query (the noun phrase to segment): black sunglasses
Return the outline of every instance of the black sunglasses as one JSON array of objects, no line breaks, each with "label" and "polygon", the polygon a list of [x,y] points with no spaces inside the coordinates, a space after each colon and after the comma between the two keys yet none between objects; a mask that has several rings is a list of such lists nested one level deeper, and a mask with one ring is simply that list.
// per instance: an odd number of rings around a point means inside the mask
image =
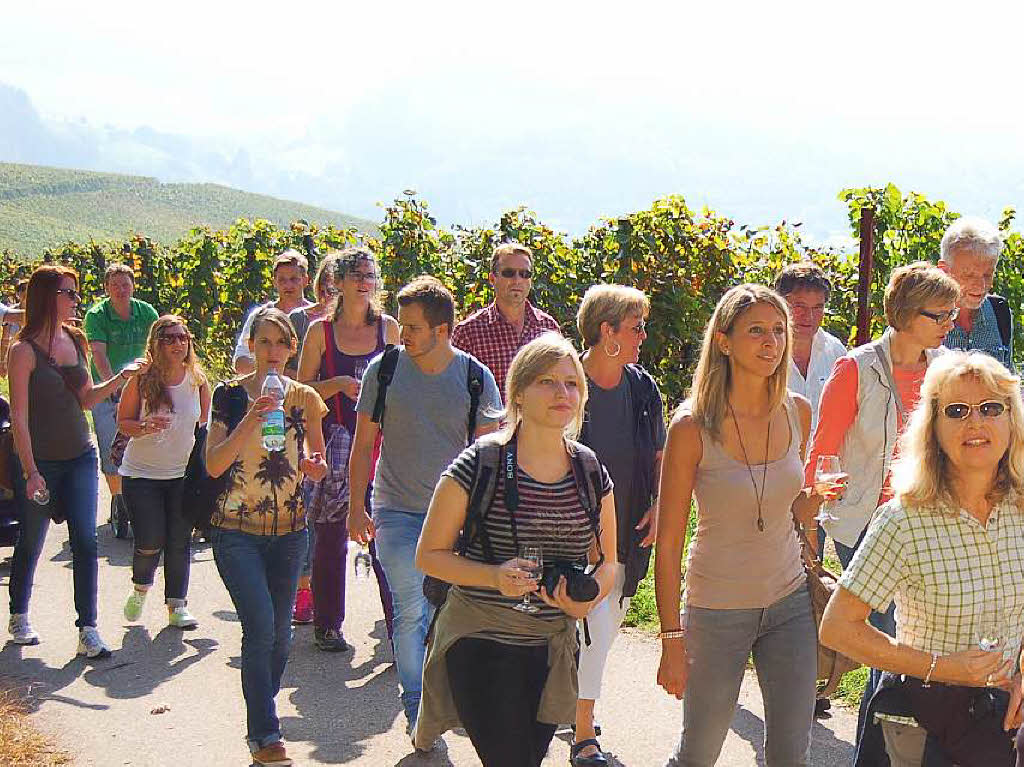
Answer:
[{"label": "black sunglasses", "polygon": [[528,280],[532,278],[532,269],[503,268],[499,272],[502,277],[510,279],[518,275],[521,279]]},{"label": "black sunglasses", "polygon": [[964,420],[968,418],[973,410],[977,409],[981,416],[987,418],[996,418],[1002,415],[1006,409],[1006,403],[995,400],[989,400],[976,404],[971,404],[959,402],[950,403],[943,407],[943,413],[947,418],[959,420]]},{"label": "black sunglasses", "polygon": [[65,294],[73,300],[80,300],[81,295],[76,289],[64,288],[58,288],[55,292],[59,294]]},{"label": "black sunglasses", "polygon": [[165,345],[170,345],[174,343],[188,343],[191,339],[189,335],[180,333],[169,333],[167,334],[161,334],[159,337],[159,342]]}]

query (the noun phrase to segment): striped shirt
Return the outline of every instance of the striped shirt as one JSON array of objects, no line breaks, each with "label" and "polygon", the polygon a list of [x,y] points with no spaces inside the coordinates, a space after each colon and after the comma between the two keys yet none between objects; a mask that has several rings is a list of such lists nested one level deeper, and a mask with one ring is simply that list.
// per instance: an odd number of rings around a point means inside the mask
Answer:
[{"label": "striped shirt", "polygon": [[[519,505],[515,514],[516,534],[514,538],[511,516],[505,505],[504,476],[499,471],[493,503],[484,515],[484,530],[490,542],[494,559],[488,563],[499,564],[519,555],[515,544],[541,546],[544,562],[564,561],[585,564],[594,539],[593,529],[587,514],[580,501],[572,471],[553,484],[537,481],[520,468],[517,474]],[[477,445],[466,448],[442,475],[452,478],[469,494],[478,459]],[[457,586],[468,597],[492,604],[500,604],[511,609],[523,599],[503,595],[495,589],[479,587]],[[471,561],[488,562],[479,534],[463,555]],[[541,609],[536,617],[549,620],[563,616],[561,611],[545,604],[536,596],[531,596],[531,602]],[[488,638],[524,645],[523,636],[488,634]],[[602,467],[602,498],[612,491],[612,482],[606,470]],[[524,643],[546,644],[546,640],[540,639]]]},{"label": "striped shirt", "polygon": [[943,507],[932,509],[905,509],[895,500],[879,509],[852,561],[839,580],[840,585],[876,611],[883,612],[895,597],[897,640],[922,651],[948,654],[977,647],[977,631],[996,614],[1001,628],[1004,657],[1015,657],[1024,632],[1024,515],[1015,502],[1006,499],[994,507],[985,526],[965,511]]},{"label": "striped shirt", "polygon": [[971,330],[968,332],[958,325],[954,326],[945,337],[943,345],[950,349],[965,351],[975,350],[984,352],[1000,361],[1011,373],[1015,373],[1012,357],[1012,321],[1011,319],[1010,346],[1004,344],[991,298],[986,298],[979,309],[972,313]]}]

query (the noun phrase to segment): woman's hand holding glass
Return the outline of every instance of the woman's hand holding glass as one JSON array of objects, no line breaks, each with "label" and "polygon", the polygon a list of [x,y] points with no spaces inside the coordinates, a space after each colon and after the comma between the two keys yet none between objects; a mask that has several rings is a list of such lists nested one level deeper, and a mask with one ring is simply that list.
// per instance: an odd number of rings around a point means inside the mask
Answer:
[{"label": "woman's hand holding glass", "polygon": [[518,557],[507,560],[497,567],[496,587],[503,596],[517,598],[538,591],[538,581],[532,574],[530,569],[534,564],[530,561]]},{"label": "woman's hand holding glass", "polygon": [[1014,659],[1005,660],[1001,652],[971,649],[939,657],[932,678],[939,681],[973,687],[997,687],[1009,691],[1014,683],[1015,665]]},{"label": "woman's hand holding glass", "polygon": [[848,475],[842,471],[838,456],[830,455],[819,455],[816,462],[813,492],[824,500],[819,513],[815,518],[818,522],[835,521],[839,518],[831,513],[831,503],[841,498],[848,482]]}]

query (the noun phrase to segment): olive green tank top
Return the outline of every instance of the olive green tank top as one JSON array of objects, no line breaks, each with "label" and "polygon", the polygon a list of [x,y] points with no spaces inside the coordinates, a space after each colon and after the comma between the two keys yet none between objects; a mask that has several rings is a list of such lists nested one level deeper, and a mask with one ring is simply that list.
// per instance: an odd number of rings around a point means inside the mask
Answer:
[{"label": "olive green tank top", "polygon": [[35,460],[68,460],[80,457],[91,445],[90,430],[83,410],[75,393],[86,381],[89,375],[85,356],[77,341],[74,342],[79,355],[76,365],[57,366],[37,344],[30,342],[36,356],[36,365],[29,378],[28,395],[28,425]]}]

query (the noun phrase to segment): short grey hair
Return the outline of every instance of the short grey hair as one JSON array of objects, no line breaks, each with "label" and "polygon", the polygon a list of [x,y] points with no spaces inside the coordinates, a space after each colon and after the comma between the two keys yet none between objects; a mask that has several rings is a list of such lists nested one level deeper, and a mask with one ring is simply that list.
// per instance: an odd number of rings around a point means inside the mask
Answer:
[{"label": "short grey hair", "polygon": [[996,227],[984,219],[971,217],[963,217],[953,222],[947,229],[942,238],[940,248],[940,261],[952,266],[954,251],[963,250],[986,255],[993,261],[997,261],[1001,253],[1003,243],[1001,235]]}]

